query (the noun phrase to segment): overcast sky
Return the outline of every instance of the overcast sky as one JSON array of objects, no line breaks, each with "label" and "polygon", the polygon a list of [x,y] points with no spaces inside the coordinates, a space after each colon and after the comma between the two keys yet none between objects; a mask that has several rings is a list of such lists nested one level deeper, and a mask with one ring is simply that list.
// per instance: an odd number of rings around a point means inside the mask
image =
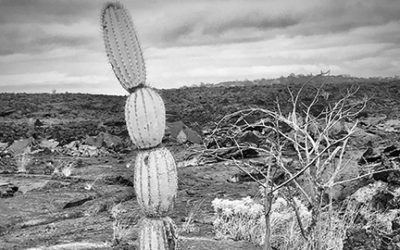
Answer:
[{"label": "overcast sky", "polygon": [[[216,83],[221,81],[268,78],[286,76],[291,73],[300,74],[318,73],[322,70],[331,70],[331,74],[350,74],[356,76],[391,76],[400,75],[400,0],[186,0],[126,0],[121,2],[129,9],[139,35],[146,63],[148,83],[157,88],[172,88],[204,82]],[[101,9],[105,1],[91,0],[0,0],[0,92],[50,92],[54,89],[58,92],[75,92],[109,94],[126,94],[114,75],[106,57],[99,21]]]}]

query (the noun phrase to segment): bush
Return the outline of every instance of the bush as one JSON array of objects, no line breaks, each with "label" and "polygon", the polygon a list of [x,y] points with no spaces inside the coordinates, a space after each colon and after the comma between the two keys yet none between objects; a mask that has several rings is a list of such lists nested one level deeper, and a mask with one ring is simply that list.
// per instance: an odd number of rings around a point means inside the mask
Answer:
[{"label": "bush", "polygon": [[[249,197],[238,200],[213,199],[212,205],[216,214],[216,218],[213,224],[217,238],[230,238],[236,240],[247,240],[259,245],[264,245],[265,237],[265,226],[264,207]],[[279,197],[274,200],[271,209],[271,226],[272,230],[271,241],[271,245],[279,249],[286,249],[301,245],[303,240],[298,225],[294,210],[284,198]],[[300,215],[304,222],[310,221],[311,214],[303,204],[296,198],[294,199],[299,208]]]}]

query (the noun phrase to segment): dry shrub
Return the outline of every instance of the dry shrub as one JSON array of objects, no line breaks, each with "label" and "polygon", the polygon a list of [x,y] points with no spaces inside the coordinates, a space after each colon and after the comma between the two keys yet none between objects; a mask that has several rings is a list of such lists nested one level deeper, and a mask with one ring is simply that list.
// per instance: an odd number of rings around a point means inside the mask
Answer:
[{"label": "dry shrub", "polygon": [[[214,228],[217,238],[228,238],[236,240],[245,240],[250,241],[260,246],[264,245],[266,224],[264,215],[263,206],[249,197],[238,200],[233,200],[215,199],[212,203],[216,216],[214,223]],[[271,229],[271,246],[276,249],[308,249],[308,242],[301,234],[298,222],[293,208],[288,201],[281,197],[276,197],[271,207],[270,217]],[[354,203],[350,203],[342,210],[343,214],[339,216],[339,212],[330,213],[326,212],[322,214],[321,218],[318,222],[317,227],[322,237],[322,244],[321,249],[337,250],[342,249],[347,230],[353,224],[358,208],[354,207]],[[298,208],[304,226],[307,226],[311,221],[311,212],[298,199],[294,198]]]}]

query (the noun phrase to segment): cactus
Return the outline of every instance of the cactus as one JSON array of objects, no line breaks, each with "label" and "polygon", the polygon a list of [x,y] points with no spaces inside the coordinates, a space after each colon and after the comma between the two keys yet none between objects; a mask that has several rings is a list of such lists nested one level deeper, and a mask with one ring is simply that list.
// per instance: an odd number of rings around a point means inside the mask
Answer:
[{"label": "cactus", "polygon": [[170,151],[164,148],[157,148],[150,150],[142,151],[138,153],[135,164],[134,183],[136,193],[138,202],[147,217],[156,217],[165,216],[168,212],[172,210],[177,192],[177,171],[174,159]]},{"label": "cactus", "polygon": [[125,116],[128,132],[133,143],[140,149],[135,162],[135,174],[134,181],[137,200],[145,215],[140,231],[139,244],[141,250],[176,250],[176,231],[172,220],[166,216],[173,207],[177,191],[177,171],[175,162],[171,153],[166,148],[155,148],[161,144],[165,129],[165,108],[163,100],[157,92],[145,85],[146,75],[144,61],[138,39],[131,19],[127,10],[119,2],[106,4],[101,13],[101,22],[107,55],[117,78],[121,84],[130,94],[126,101],[125,110]]},{"label": "cactus", "polygon": [[101,22],[105,46],[109,61],[117,78],[123,87],[130,93],[134,91],[136,87],[141,87],[145,85],[146,77],[145,65],[139,41],[135,31],[133,23],[128,12],[120,2],[110,2],[105,5],[101,13]]},{"label": "cactus", "polygon": [[175,226],[172,220],[168,217],[164,217],[162,218],[144,218],[141,222],[139,236],[139,245],[141,250],[151,250],[155,249],[160,250],[172,250],[176,249],[176,235]]},{"label": "cactus", "polygon": [[164,135],[165,129],[165,118],[166,116],[164,103],[160,95],[153,89],[145,87],[146,88],[139,88],[127,98],[125,109],[125,118],[128,131],[132,142],[140,149],[145,149],[154,147],[160,144]]}]

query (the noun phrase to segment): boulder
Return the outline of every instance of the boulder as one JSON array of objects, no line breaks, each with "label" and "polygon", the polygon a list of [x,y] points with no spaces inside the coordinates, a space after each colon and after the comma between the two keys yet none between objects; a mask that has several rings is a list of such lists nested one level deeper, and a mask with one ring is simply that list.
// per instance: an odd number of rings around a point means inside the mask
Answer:
[{"label": "boulder", "polygon": [[400,160],[400,149],[397,145],[393,145],[383,149],[380,153],[377,150],[370,147],[363,154],[361,158],[358,162],[362,166],[367,165],[365,166],[371,165],[373,168],[373,179],[379,181],[383,181],[389,183],[393,185],[400,185],[400,172],[398,167]]},{"label": "boulder", "polygon": [[4,182],[0,182],[0,198],[6,198],[13,197],[14,193],[16,193],[18,191],[18,187],[11,183]]},{"label": "boulder", "polygon": [[166,130],[165,134],[175,140],[179,143],[184,143],[189,142],[195,144],[202,144],[202,138],[197,132],[190,128],[181,121],[171,123],[167,123]]},{"label": "boulder", "polygon": [[6,107],[7,108],[5,108],[1,110],[0,111],[0,117],[4,117],[9,115],[17,111],[15,109]]},{"label": "boulder", "polygon": [[85,144],[91,146],[93,146],[97,148],[101,148],[103,144],[103,138],[100,136],[88,136],[84,141]]},{"label": "boulder", "polygon": [[27,151],[28,149],[29,148],[36,144],[36,142],[34,138],[30,137],[30,138],[18,140],[15,141],[6,149],[10,154],[15,155],[21,154]]},{"label": "boulder", "polygon": [[105,146],[108,148],[115,148],[119,147],[123,145],[123,141],[120,137],[107,133],[101,132],[103,133],[99,133],[103,136],[103,141]]},{"label": "boulder", "polygon": [[45,124],[42,122],[38,119],[36,119],[35,123],[34,121],[34,126],[37,127],[41,127]]},{"label": "boulder", "polygon": [[365,130],[357,127],[355,131],[350,138],[350,145],[351,145],[355,147],[363,147],[366,145],[373,144],[373,143],[381,141],[381,137],[379,135],[370,133],[365,131]]},{"label": "boulder", "polygon": [[361,188],[350,197],[349,203],[352,208],[352,212],[357,212],[357,224],[351,227],[347,234],[347,238],[345,240],[343,249],[355,249],[360,250],[371,249],[396,249],[400,242],[400,238],[398,236],[400,232],[399,222],[400,220],[400,207],[399,203],[400,197],[400,188],[391,186],[387,183],[380,181],[378,181]]},{"label": "boulder", "polygon": [[181,130],[176,137],[177,142],[181,144],[186,143],[188,141],[188,137],[184,131],[182,130]]},{"label": "boulder", "polygon": [[105,147],[110,149],[111,148],[115,149],[116,148],[123,146],[123,141],[120,137],[103,132],[102,132],[95,136],[89,136],[84,140],[84,144],[91,146],[97,147],[98,148]]},{"label": "boulder", "polygon": [[72,141],[72,142],[68,144],[63,147],[62,152],[63,153],[67,155],[73,156],[94,157],[100,156],[109,155],[109,153],[104,147],[98,148],[96,146],[86,145],[88,144],[83,144],[78,141]]},{"label": "boulder", "polygon": [[384,114],[377,114],[372,116],[362,117],[363,118],[359,119],[360,123],[360,125],[363,125],[367,127],[374,126],[378,125],[380,123],[388,117]]},{"label": "boulder", "polygon": [[53,139],[48,139],[50,140],[45,139],[41,141],[40,140],[39,147],[45,149],[46,149],[46,148],[51,150],[55,150],[55,149],[59,144],[59,142]]},{"label": "boulder", "polygon": [[387,120],[387,121],[383,123],[378,125],[377,128],[386,132],[400,132],[400,120]]}]

